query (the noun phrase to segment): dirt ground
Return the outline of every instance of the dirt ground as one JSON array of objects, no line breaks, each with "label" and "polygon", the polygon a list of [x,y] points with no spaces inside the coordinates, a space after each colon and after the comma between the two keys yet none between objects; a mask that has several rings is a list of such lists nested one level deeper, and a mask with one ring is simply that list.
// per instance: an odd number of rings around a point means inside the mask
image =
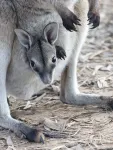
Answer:
[{"label": "dirt ground", "polygon": [[[37,126],[43,122],[44,127],[48,130],[52,129],[60,132],[64,131],[67,137],[63,138],[46,138],[45,144],[31,143],[25,140],[21,140],[12,133],[8,131],[1,128],[0,131],[0,150],[62,150],[113,150],[113,112],[100,108],[96,106],[81,106],[83,107],[75,106],[71,106],[62,104],[59,99],[59,83],[58,81],[52,86],[47,88],[41,96],[36,99],[32,101],[17,101],[12,98],[10,98],[11,111],[13,116],[33,126]],[[101,95],[113,96],[113,34],[113,0],[103,0],[101,7],[101,24],[99,28],[95,30],[90,30],[88,38],[84,47],[81,54],[80,59],[78,66],[78,78],[81,91],[87,93],[97,93]]]}]

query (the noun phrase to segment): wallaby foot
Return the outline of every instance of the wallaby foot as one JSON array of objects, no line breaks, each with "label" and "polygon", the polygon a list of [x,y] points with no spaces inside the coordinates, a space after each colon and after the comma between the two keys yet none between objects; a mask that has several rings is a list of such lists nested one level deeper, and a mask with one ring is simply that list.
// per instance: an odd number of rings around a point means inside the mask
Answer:
[{"label": "wallaby foot", "polygon": [[61,96],[61,101],[64,103],[74,105],[96,105],[107,108],[108,110],[108,108],[112,108],[113,110],[113,97],[101,96],[94,94],[87,94],[83,93],[77,94],[66,92],[65,97]]},{"label": "wallaby foot", "polygon": [[[80,93],[79,91],[76,83],[74,84],[71,82],[70,81],[71,78],[68,75],[69,68],[68,67],[66,68],[65,69],[61,77],[61,87],[60,100],[64,103],[74,105],[96,105],[104,107],[108,109],[108,108],[112,108],[113,110],[113,97],[110,97],[102,96],[94,94],[90,94]],[[75,86],[76,84],[76,88]]]},{"label": "wallaby foot", "polygon": [[21,138],[25,138],[29,141],[31,142],[35,142],[44,143],[44,134],[40,130],[32,128],[17,120],[12,118],[13,117],[5,116],[4,117],[0,117],[0,126],[4,127],[5,128],[9,129],[14,132],[17,136]]}]

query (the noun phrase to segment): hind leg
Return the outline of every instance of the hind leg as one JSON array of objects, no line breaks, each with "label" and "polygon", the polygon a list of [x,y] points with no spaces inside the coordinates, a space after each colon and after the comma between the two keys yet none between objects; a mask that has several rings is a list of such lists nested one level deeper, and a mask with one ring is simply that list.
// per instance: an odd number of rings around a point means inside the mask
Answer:
[{"label": "hind leg", "polygon": [[30,141],[36,141],[41,142],[42,140],[43,135],[37,130],[35,129],[33,129],[29,127],[23,123],[17,120],[12,118],[10,114],[10,110],[7,102],[6,85],[6,76],[7,68],[9,63],[11,52],[11,47],[9,45],[3,44],[4,43],[0,41],[0,53],[1,51],[0,55],[1,59],[0,60],[0,126],[4,127],[5,128],[9,129],[16,133],[18,136],[22,137],[22,136],[26,138]]},{"label": "hind leg", "polygon": [[[111,105],[112,105],[113,101],[113,98],[107,97],[103,97],[98,95],[94,95],[81,93],[79,92],[77,80],[77,64],[79,55],[83,44],[86,38],[88,29],[87,24],[87,13],[88,9],[86,3],[85,4],[82,2],[85,2],[84,0],[82,1],[82,0],[76,5],[76,10],[77,8],[79,15],[80,13],[81,22],[82,26],[78,28],[77,36],[74,38],[76,38],[75,49],[72,54],[72,56],[68,65],[64,71],[61,78],[61,96],[60,98],[63,103],[65,103],[75,105],[80,105],[93,104],[102,105],[102,104],[106,106]],[[86,12],[82,11],[86,9]],[[81,4],[80,2],[81,2],[83,3]]]},{"label": "hind leg", "polygon": [[[22,137],[24,134],[24,137],[28,139],[30,141],[42,141],[42,136],[38,130],[34,129],[33,129],[29,127],[23,123],[17,120],[12,118],[10,114],[10,111],[7,100],[7,93],[6,88],[7,90],[7,72],[8,66],[10,62],[11,57],[11,53],[14,37],[14,31],[13,33],[15,26],[15,21],[12,9],[10,8],[9,7],[5,1],[3,0],[2,7],[0,4],[0,11],[4,13],[1,15],[0,16],[0,126],[11,130],[15,132],[17,135]],[[6,13],[4,11],[5,9]],[[4,19],[3,17],[4,15]]]}]

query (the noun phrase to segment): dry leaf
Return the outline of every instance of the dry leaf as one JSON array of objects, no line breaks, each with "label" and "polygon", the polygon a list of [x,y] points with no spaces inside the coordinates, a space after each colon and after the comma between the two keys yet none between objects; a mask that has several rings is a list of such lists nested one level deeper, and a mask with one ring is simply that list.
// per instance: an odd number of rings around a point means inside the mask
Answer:
[{"label": "dry leaf", "polygon": [[97,65],[95,68],[95,69],[92,75],[95,76],[97,74],[98,70],[100,70],[103,66],[101,65]]},{"label": "dry leaf", "polygon": [[71,122],[66,125],[68,128],[76,124],[75,123],[74,121],[72,122]]},{"label": "dry leaf", "polygon": [[35,101],[37,102],[35,103],[37,103],[43,99],[46,95],[46,93],[43,93],[41,96],[37,97]]},{"label": "dry leaf", "polygon": [[73,144],[73,146],[67,150],[84,150],[80,144],[76,146],[76,145]]},{"label": "dry leaf", "polygon": [[89,58],[90,59],[92,59],[97,56],[109,50],[101,50],[99,51],[98,51],[92,54]]},{"label": "dry leaf", "polygon": [[81,145],[77,145],[76,148],[76,150],[84,150]]},{"label": "dry leaf", "polygon": [[23,109],[25,110],[31,108],[32,106],[31,102],[29,100],[26,105]]},{"label": "dry leaf", "polygon": [[113,66],[112,65],[108,65],[105,67],[100,68],[101,71],[113,71]]},{"label": "dry leaf", "polygon": [[79,60],[79,61],[83,63],[87,61],[89,57],[92,53],[91,51],[90,53],[88,53],[85,55],[80,55]]},{"label": "dry leaf", "polygon": [[61,123],[62,122],[58,123],[60,122],[55,122],[47,118],[45,118],[44,123],[45,128],[48,129],[46,128],[58,131],[62,131],[64,128],[64,123],[63,122]]},{"label": "dry leaf", "polygon": [[53,150],[70,150],[64,145],[60,145],[62,146],[57,146],[52,149]]},{"label": "dry leaf", "polygon": [[105,77],[101,78],[97,81],[97,84],[100,89],[103,88],[109,87]]},{"label": "dry leaf", "polygon": [[59,94],[60,93],[60,89],[59,86],[52,85],[52,88],[55,93],[55,94]]},{"label": "dry leaf", "polygon": [[8,147],[6,150],[16,150],[12,141],[11,137],[9,135],[6,140],[6,143]]}]

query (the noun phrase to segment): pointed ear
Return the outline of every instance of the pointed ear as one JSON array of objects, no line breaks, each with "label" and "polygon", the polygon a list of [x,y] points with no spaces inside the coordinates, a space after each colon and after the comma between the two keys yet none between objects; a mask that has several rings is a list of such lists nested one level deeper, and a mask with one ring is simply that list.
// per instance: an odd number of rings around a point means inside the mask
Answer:
[{"label": "pointed ear", "polygon": [[53,22],[54,23],[49,23],[44,29],[44,33],[43,31],[44,36],[43,34],[45,40],[51,44],[54,44],[56,41],[58,37],[58,33],[59,27],[57,23]]},{"label": "pointed ear", "polygon": [[25,31],[21,29],[16,29],[14,30],[21,45],[23,45],[26,49],[27,47],[27,49],[31,47],[33,40],[32,36],[28,33]]}]

